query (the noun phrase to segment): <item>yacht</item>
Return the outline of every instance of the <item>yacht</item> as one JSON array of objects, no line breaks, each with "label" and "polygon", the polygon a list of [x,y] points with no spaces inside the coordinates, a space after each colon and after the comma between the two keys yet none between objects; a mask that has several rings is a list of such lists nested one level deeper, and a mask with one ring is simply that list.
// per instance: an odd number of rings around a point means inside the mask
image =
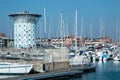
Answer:
[{"label": "yacht", "polygon": [[120,57],[118,56],[117,56],[112,59],[115,61],[120,61]]}]

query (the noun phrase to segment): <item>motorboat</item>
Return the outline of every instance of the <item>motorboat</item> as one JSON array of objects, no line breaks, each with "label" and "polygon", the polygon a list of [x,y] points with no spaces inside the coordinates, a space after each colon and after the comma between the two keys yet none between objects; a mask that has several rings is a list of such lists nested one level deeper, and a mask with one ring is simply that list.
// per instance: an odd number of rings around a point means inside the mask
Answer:
[{"label": "motorboat", "polygon": [[31,69],[32,71],[33,65],[34,64],[22,64],[16,63],[4,62],[0,62],[0,74],[16,74],[14,75],[21,74],[26,74],[30,73]]},{"label": "motorboat", "polygon": [[112,59],[115,61],[120,61],[120,57],[118,56],[117,56]]},{"label": "motorboat", "polygon": [[90,62],[87,56],[85,55],[77,55],[71,59],[70,64],[71,65],[79,65],[86,64],[90,63]]}]

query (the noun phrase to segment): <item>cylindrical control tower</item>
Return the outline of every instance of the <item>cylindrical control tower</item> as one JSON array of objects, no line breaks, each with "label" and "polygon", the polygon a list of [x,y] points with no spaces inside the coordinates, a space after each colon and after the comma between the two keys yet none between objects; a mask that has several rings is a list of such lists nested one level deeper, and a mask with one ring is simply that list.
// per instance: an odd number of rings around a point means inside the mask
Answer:
[{"label": "cylindrical control tower", "polygon": [[15,14],[10,14],[9,16],[13,18],[14,24],[14,48],[18,49],[25,48],[36,48],[36,40],[35,33],[36,29],[35,31],[36,28],[35,27],[37,22],[38,22],[40,16],[41,18],[41,15],[37,14],[30,14],[30,13],[26,11],[21,13]]}]

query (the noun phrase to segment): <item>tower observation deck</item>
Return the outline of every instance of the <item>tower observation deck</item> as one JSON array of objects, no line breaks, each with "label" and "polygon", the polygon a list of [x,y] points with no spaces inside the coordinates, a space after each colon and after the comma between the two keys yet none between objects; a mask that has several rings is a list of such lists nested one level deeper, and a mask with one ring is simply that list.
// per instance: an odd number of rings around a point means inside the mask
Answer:
[{"label": "tower observation deck", "polygon": [[40,16],[41,18],[41,15],[37,14],[30,14],[29,12],[25,11],[25,12],[14,14],[9,14],[9,18],[10,17],[13,19],[14,23],[14,48],[18,49],[25,48],[31,48],[29,47],[34,48],[36,48],[36,39],[35,35],[37,35],[35,33],[36,29],[35,31],[36,27],[35,29],[37,23],[39,19]]}]

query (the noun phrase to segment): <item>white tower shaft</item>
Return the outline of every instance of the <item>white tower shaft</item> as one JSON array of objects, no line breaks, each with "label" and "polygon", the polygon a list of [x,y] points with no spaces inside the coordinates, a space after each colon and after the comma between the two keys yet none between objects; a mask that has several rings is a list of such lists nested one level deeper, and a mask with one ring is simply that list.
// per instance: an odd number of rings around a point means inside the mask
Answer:
[{"label": "white tower shaft", "polygon": [[38,16],[39,18],[41,15],[34,14],[30,14],[26,12],[25,12],[21,14],[12,14],[8,16],[15,18],[13,19],[14,21],[14,46],[16,49],[27,48],[36,48],[36,42],[35,31],[35,27],[38,20]]}]

